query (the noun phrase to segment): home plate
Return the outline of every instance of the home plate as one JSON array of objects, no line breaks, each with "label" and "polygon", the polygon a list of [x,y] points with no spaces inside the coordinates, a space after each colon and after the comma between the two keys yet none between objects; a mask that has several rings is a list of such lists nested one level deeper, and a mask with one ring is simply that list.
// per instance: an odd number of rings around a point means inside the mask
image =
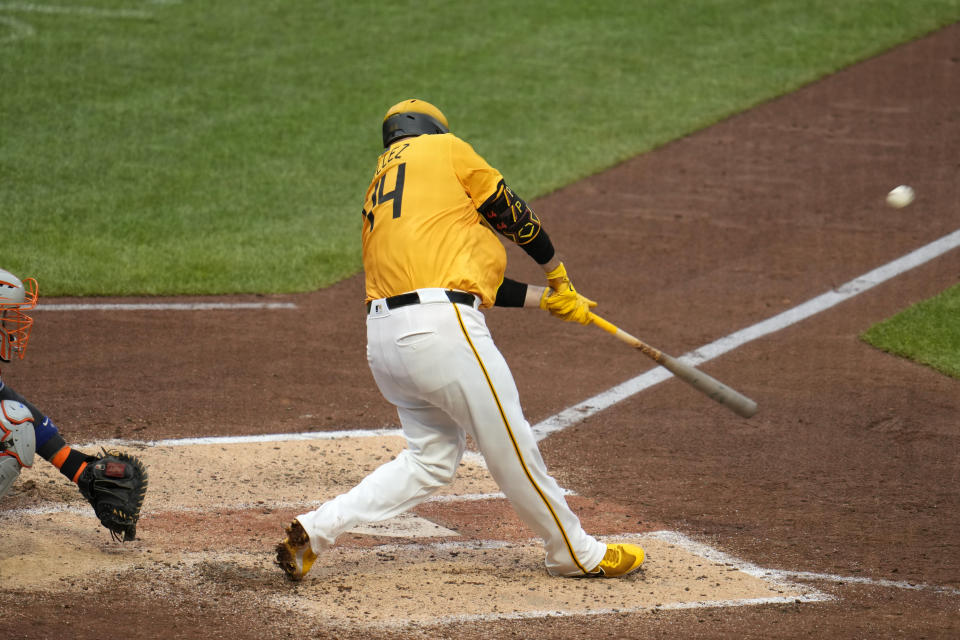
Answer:
[{"label": "home plate", "polygon": [[457,532],[444,527],[411,513],[404,513],[394,518],[379,522],[359,526],[348,531],[354,533],[376,536],[394,537],[423,538],[460,536]]}]

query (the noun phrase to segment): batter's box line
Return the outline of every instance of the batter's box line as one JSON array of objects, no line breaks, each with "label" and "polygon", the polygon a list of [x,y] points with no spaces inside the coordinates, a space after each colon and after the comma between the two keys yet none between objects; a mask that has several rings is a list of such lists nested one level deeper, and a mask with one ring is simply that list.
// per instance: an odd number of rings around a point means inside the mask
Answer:
[{"label": "batter's box line", "polygon": [[671,531],[658,531],[646,535],[680,546],[695,554],[716,562],[727,564],[749,575],[774,582],[779,581],[788,586],[796,586],[793,580],[803,580],[863,585],[940,593],[951,595],[960,595],[960,589],[952,587],[912,582],[870,578],[859,576],[847,576],[814,572],[771,569],[764,568],[734,557],[707,545],[695,541],[682,533]]},{"label": "batter's box line", "polygon": [[[652,538],[660,540],[684,549],[692,554],[716,563],[726,565],[743,573],[771,583],[781,588],[794,589],[808,592],[800,596],[788,597],[783,601],[814,602],[825,601],[835,599],[832,595],[806,585],[800,585],[790,580],[786,573],[760,567],[743,559],[737,558],[708,545],[694,540],[679,531],[662,530],[643,534],[629,534],[626,538]],[[624,536],[604,536],[602,540],[616,541]],[[764,601],[769,600],[760,598]]]},{"label": "batter's box line", "polygon": [[[0,511],[0,520],[26,515],[47,515],[57,513],[68,513],[95,518],[95,514],[84,504],[69,504],[55,503]],[[239,511],[260,510],[267,508],[272,510],[317,508],[327,500],[309,500],[307,501],[289,501],[221,503],[217,506],[216,511]],[[436,503],[475,502],[493,500],[506,500],[506,496],[501,492],[433,496],[425,500],[423,504]],[[209,506],[180,505],[167,507],[146,508],[140,513],[152,516],[171,513],[210,513],[215,510]],[[563,496],[577,496],[578,494],[572,490],[560,488]]]},{"label": "batter's box line", "polygon": [[196,302],[192,303],[81,303],[41,304],[36,307],[35,311],[67,311],[71,312],[82,311],[205,311],[228,310],[281,310],[298,309],[297,304],[290,302]]},{"label": "batter's box line", "polygon": [[[690,602],[664,603],[650,607],[623,607],[590,609],[573,612],[561,611],[542,611],[501,613],[449,616],[438,617],[429,621],[413,622],[406,620],[397,620],[376,625],[385,628],[425,627],[477,622],[491,622],[495,621],[607,615],[677,610],[700,609],[780,604],[819,602],[830,598],[809,599],[805,596],[776,596],[776,597]],[[287,597],[287,603],[295,602]]]},{"label": "batter's box line", "polygon": [[[718,564],[724,565],[782,588],[806,592],[801,595],[782,597],[783,602],[801,601],[806,602],[815,602],[833,600],[834,596],[805,585],[799,585],[789,580],[785,572],[765,569],[694,540],[679,532],[667,530],[650,532],[614,534],[596,537],[603,542],[622,542],[628,540],[656,539],[681,548],[692,554]],[[509,548],[515,544],[508,541],[486,540],[475,540],[471,541],[449,541],[429,543],[412,543],[377,545],[369,549],[376,551],[390,551],[398,553],[405,549],[423,550],[488,549]],[[736,603],[747,601],[756,604],[780,601],[780,597],[773,598],[741,599],[728,601]],[[534,545],[543,543],[539,538],[532,538],[518,544]],[[686,606],[679,605],[672,608],[691,608]],[[645,610],[637,607],[636,611]],[[616,611],[627,611],[625,608]]]},{"label": "batter's box line", "polygon": [[949,595],[960,596],[960,588],[905,581],[898,581],[886,579],[875,579],[858,576],[848,576],[802,571],[776,571],[780,575],[797,580],[804,580],[830,582],[841,584],[855,584],[920,591],[929,591]]},{"label": "batter's box line", "polygon": [[[165,439],[148,441],[129,439],[108,439],[90,442],[78,446],[84,448],[118,446],[146,448],[153,447],[167,447],[207,445],[251,444],[263,444],[280,442],[382,437],[404,437],[400,428],[384,428],[382,429],[366,429],[264,434],[233,436],[213,436]],[[471,452],[467,451],[464,455],[465,459]]]}]

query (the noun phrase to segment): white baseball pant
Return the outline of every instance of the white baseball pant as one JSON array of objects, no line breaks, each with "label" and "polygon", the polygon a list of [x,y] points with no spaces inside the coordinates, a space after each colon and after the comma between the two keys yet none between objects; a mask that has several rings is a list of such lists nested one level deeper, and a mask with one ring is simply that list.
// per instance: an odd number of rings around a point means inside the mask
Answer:
[{"label": "white baseball pant", "polygon": [[594,569],[603,558],[607,546],[586,533],[566,503],[560,487],[547,471],[531,429],[523,415],[515,382],[505,361],[492,339],[477,305],[451,304],[443,289],[419,289],[420,303],[389,310],[383,300],[372,301],[367,320],[367,359],[382,395],[396,407],[408,448],[391,461],[377,468],[354,488],[297,518],[307,532],[315,553],[333,544],[338,536],[357,525],[389,519],[417,505],[454,479],[469,434],[476,441],[492,476],[524,522],[544,540],[547,572],[560,576],[581,575]]}]

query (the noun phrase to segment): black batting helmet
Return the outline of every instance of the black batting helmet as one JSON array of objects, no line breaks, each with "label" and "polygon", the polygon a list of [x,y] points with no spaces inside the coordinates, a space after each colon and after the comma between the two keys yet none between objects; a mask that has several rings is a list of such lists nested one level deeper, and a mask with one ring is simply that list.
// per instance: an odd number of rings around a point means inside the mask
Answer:
[{"label": "black batting helmet", "polygon": [[446,117],[438,108],[428,102],[417,99],[409,99],[400,102],[390,108],[385,114],[382,125],[383,147],[388,148],[392,142],[403,137],[427,134],[440,134],[449,132],[449,127]]}]

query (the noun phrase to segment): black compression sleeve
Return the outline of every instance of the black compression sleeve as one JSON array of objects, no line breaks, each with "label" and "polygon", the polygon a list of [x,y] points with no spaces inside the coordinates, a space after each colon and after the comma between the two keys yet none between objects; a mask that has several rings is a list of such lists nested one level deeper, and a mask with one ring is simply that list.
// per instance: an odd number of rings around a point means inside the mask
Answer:
[{"label": "black compression sleeve", "polygon": [[540,220],[523,199],[518,196],[501,180],[493,194],[477,209],[493,229],[519,246],[539,264],[547,264],[554,256],[554,249],[549,237],[542,228]]},{"label": "black compression sleeve", "polygon": [[528,285],[523,283],[506,278],[505,277],[497,292],[494,305],[504,307],[520,307],[524,306]]},{"label": "black compression sleeve", "polygon": [[[61,435],[58,433],[51,437],[41,446],[37,448],[36,453],[49,462],[63,447],[67,446],[67,444]],[[76,468],[75,467],[74,472],[75,474]]]},{"label": "black compression sleeve", "polygon": [[543,265],[550,261],[555,255],[555,251],[551,241],[546,231],[541,228],[540,233],[530,242],[520,246],[526,253],[539,264]]}]

